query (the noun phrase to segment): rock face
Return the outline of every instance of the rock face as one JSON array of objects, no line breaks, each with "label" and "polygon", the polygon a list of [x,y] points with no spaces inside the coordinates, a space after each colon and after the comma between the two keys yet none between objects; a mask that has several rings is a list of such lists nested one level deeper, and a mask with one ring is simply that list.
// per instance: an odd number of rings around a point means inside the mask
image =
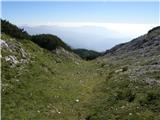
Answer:
[{"label": "rock face", "polygon": [[121,73],[119,72],[123,66],[128,66],[127,74],[130,74],[130,80],[138,81],[138,80],[148,84],[151,85],[159,85],[159,77],[155,77],[157,76],[154,74],[158,74],[160,71],[160,27],[156,27],[151,30],[145,35],[139,37],[129,42],[121,44],[118,45],[109,50],[106,51],[105,56],[99,59],[105,61],[103,64],[106,62],[110,63],[103,66],[107,66],[105,67],[114,66],[120,66],[115,70],[116,72],[117,73]]},{"label": "rock face", "polygon": [[8,38],[7,42],[6,40],[4,41],[5,40],[0,40],[0,42],[2,50],[2,60],[6,60],[4,61],[9,63],[11,67],[14,67],[18,65],[22,65],[29,62],[30,56],[29,58],[29,54],[27,54],[27,53],[23,48],[21,43],[17,42],[14,42],[17,40],[10,38]]},{"label": "rock face", "polygon": [[[125,74],[129,75],[129,79],[132,81],[139,81],[152,86],[156,85],[160,85],[159,76],[158,78],[158,73],[160,73],[160,31],[160,27],[156,27],[151,30],[145,35],[139,37],[129,42],[121,44],[118,45],[109,50],[106,51],[105,56],[102,57],[97,60],[99,61],[103,61],[105,65],[103,66],[108,67],[116,68],[115,71],[115,73]],[[121,72],[124,66],[127,66],[127,71],[123,72]]]},{"label": "rock face", "polygon": [[160,50],[160,48],[158,47],[160,44],[160,26],[159,26],[155,28],[154,28],[151,30],[145,35],[139,37],[127,43],[120,44],[116,46],[109,50],[107,50],[105,54],[124,54],[124,53],[136,51],[140,53],[144,53],[148,51],[146,50],[152,49],[156,49]]},{"label": "rock face", "polygon": [[8,56],[7,56],[3,59],[6,59],[4,60],[11,63],[12,64],[18,64],[20,62],[16,60],[18,59],[14,56],[10,55]]},{"label": "rock face", "polygon": [[1,47],[8,47],[8,45],[5,41],[0,39],[0,43]]}]

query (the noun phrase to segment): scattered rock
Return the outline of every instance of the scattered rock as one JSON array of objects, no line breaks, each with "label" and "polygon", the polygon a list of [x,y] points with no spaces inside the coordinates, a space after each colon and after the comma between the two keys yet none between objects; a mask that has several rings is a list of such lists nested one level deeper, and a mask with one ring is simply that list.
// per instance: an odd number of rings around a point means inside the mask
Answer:
[{"label": "scattered rock", "polygon": [[14,81],[19,82],[19,80],[17,79]]},{"label": "scattered rock", "polygon": [[8,44],[3,40],[0,39],[0,43],[1,47],[5,47],[8,48]]},{"label": "scattered rock", "polygon": [[124,71],[123,70],[123,69],[119,69],[114,72],[117,73]]},{"label": "scattered rock", "polygon": [[148,78],[146,78],[145,81],[146,83],[152,86],[155,85],[160,84],[160,81],[154,79]]},{"label": "scattered rock", "polygon": [[37,110],[38,113],[41,113],[39,112],[41,111]]},{"label": "scattered rock", "polygon": [[10,56],[7,56],[3,59],[6,59],[4,60],[11,63],[12,64],[18,64],[19,62],[16,57],[17,56],[8,55]]},{"label": "scattered rock", "polygon": [[58,110],[58,114],[61,114],[60,110],[59,112]]},{"label": "scattered rock", "polygon": [[122,109],[126,107],[125,106],[121,106]]},{"label": "scattered rock", "polygon": [[21,59],[20,62],[21,63],[23,64],[28,63],[28,59]]},{"label": "scattered rock", "polygon": [[78,65],[79,65],[79,62],[75,61],[75,64]]},{"label": "scattered rock", "polygon": [[61,114],[61,112],[54,106],[52,106],[58,114]]},{"label": "scattered rock", "polygon": [[25,49],[20,48],[20,51],[22,58],[26,58],[27,57],[27,53],[23,50]]},{"label": "scattered rock", "polygon": [[79,99],[74,100],[78,103],[79,101]]}]

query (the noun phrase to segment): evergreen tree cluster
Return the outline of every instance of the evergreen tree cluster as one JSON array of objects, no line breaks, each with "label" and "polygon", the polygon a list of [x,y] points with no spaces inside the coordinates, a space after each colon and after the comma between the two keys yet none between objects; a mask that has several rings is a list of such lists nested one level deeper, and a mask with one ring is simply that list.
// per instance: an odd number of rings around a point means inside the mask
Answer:
[{"label": "evergreen tree cluster", "polygon": [[67,50],[71,50],[71,48],[59,38],[56,36],[49,34],[44,34],[34,35],[30,35],[23,29],[20,28],[15,25],[11,24],[9,21],[5,20],[2,20],[1,18],[1,31],[2,35],[3,33],[11,36],[12,37],[19,39],[26,39],[31,40],[35,43],[39,45],[39,46],[48,50],[53,50],[59,47],[62,47]]},{"label": "evergreen tree cluster", "polygon": [[62,47],[67,50],[71,51],[71,48],[59,38],[56,36],[49,34],[41,34],[37,35],[33,35],[31,39],[33,42],[37,44],[41,47],[47,49],[51,51],[59,47]]},{"label": "evergreen tree cluster", "polygon": [[10,35],[12,37],[19,39],[30,39],[31,36],[25,31],[23,30],[25,29],[21,29],[17,27],[17,26],[12,24],[8,21],[6,20],[2,20],[1,18],[1,33],[4,33]]}]

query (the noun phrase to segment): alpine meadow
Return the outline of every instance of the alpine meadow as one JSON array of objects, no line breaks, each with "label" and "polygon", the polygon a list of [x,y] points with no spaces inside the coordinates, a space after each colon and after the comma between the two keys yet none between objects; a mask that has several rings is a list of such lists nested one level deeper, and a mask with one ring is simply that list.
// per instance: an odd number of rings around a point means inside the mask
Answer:
[{"label": "alpine meadow", "polygon": [[138,2],[134,1],[112,1],[61,1],[2,1],[1,34],[0,45],[1,43],[1,119],[4,120],[160,120],[160,46],[159,1],[142,1]]}]

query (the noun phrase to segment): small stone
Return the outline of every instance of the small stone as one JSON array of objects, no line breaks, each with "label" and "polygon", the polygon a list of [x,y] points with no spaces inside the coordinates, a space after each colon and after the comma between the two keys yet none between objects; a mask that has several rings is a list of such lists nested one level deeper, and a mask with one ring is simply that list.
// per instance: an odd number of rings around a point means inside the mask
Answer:
[{"label": "small stone", "polygon": [[14,56],[10,55],[5,57],[5,61],[8,61],[14,64],[18,64],[20,62],[16,60],[18,59]]},{"label": "small stone", "polygon": [[134,88],[138,89],[140,87],[137,86]]},{"label": "small stone", "polygon": [[132,113],[129,113],[129,115],[132,115]]},{"label": "small stone", "polygon": [[79,62],[75,61],[75,64],[78,65],[79,65]]},{"label": "small stone", "polygon": [[10,61],[10,59],[7,55],[5,58],[5,61]]},{"label": "small stone", "polygon": [[18,78],[17,80],[16,78],[16,82],[19,82]]},{"label": "small stone", "polygon": [[58,114],[61,114],[60,110],[59,112],[58,110]]},{"label": "small stone", "polygon": [[3,47],[7,47],[8,49],[8,44],[3,40],[0,39],[0,46]]},{"label": "small stone", "polygon": [[126,107],[124,106],[121,107],[122,109]]},{"label": "small stone", "polygon": [[117,73],[124,71],[123,70],[123,69],[119,69],[114,72]]},{"label": "small stone", "polygon": [[27,54],[21,47],[20,52],[22,56],[22,58],[26,58]]},{"label": "small stone", "polygon": [[79,99],[76,99],[77,104],[79,101]]}]

